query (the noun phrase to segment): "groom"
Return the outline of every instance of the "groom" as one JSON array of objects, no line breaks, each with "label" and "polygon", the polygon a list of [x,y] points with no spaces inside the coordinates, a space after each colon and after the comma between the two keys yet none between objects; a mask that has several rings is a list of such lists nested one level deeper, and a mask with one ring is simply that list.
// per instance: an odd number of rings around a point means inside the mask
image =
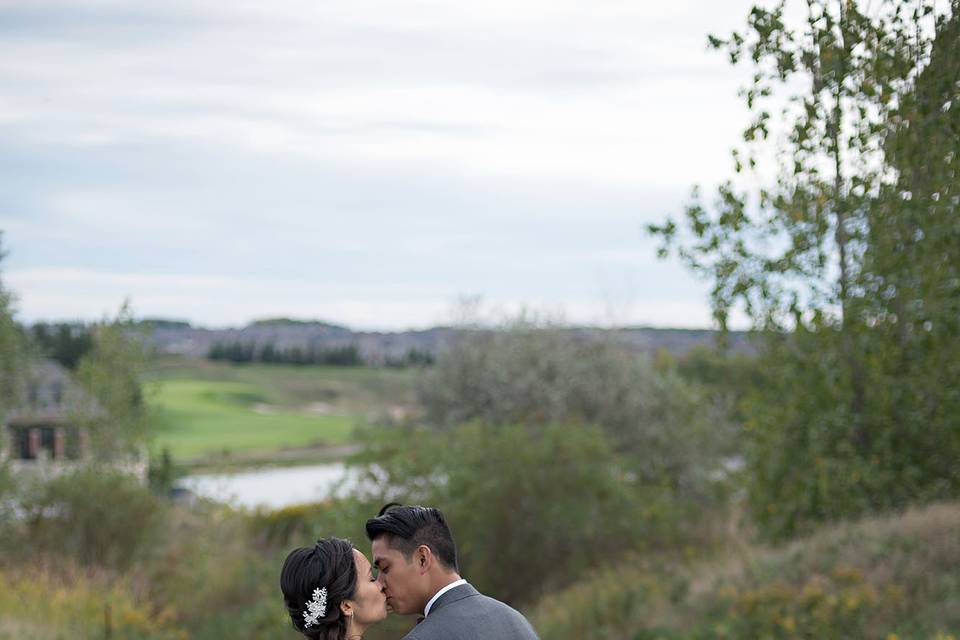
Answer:
[{"label": "groom", "polygon": [[378,516],[367,521],[366,532],[372,543],[372,562],[379,572],[378,582],[390,608],[400,615],[418,614],[424,616],[422,620],[403,640],[477,640],[489,638],[499,640],[538,640],[535,631],[522,615],[504,603],[483,595],[460,577],[454,540],[441,512],[436,508],[417,506],[402,506],[392,503],[382,508]]}]

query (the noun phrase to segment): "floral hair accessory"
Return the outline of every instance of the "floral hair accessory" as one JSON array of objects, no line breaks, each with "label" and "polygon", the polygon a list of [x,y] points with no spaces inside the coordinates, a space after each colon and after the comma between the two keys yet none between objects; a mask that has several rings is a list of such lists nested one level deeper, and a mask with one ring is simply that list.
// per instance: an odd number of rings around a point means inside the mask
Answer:
[{"label": "floral hair accessory", "polygon": [[319,588],[314,590],[312,596],[312,600],[305,603],[307,610],[303,612],[305,623],[303,628],[307,628],[315,624],[319,624],[319,619],[325,616],[327,600],[327,588]]}]

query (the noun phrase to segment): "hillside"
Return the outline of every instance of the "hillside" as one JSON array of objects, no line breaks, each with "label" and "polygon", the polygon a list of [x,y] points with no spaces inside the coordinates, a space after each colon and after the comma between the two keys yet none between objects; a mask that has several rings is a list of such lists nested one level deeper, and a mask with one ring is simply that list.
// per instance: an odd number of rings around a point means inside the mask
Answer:
[{"label": "hillside", "polygon": [[[193,326],[185,322],[153,320],[144,323],[148,330],[148,343],[163,353],[205,358],[215,344],[238,343],[259,346],[271,344],[278,349],[300,348],[329,349],[355,345],[365,363],[378,364],[403,357],[412,350],[433,355],[443,352],[456,336],[458,329],[445,327],[396,332],[365,332],[327,323],[284,320],[259,321],[242,328],[211,329]],[[679,357],[697,345],[713,345],[717,331],[702,329],[668,329],[637,327],[606,329],[590,327],[576,327],[569,330],[577,336],[598,337],[614,334],[626,347],[639,353],[654,354],[662,348]],[[732,332],[729,337],[732,348],[738,351],[749,351],[748,335],[743,332]]]},{"label": "hillside", "polygon": [[531,614],[541,637],[557,640],[589,638],[623,638],[637,640],[676,640],[754,638],[786,639],[803,638],[906,640],[946,640],[960,635],[960,503],[949,503],[911,510],[905,513],[826,528],[805,539],[777,548],[748,545],[732,549],[709,561],[678,564],[652,555],[601,573],[562,592],[546,597]]}]

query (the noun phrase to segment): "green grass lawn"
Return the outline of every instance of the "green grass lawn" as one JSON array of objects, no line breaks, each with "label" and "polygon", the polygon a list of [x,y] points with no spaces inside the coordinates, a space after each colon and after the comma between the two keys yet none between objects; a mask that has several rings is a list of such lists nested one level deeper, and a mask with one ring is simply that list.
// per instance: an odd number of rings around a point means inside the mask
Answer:
[{"label": "green grass lawn", "polygon": [[299,367],[264,365],[233,365],[169,358],[161,361],[148,377],[148,398],[157,420],[157,449],[167,448],[176,460],[194,459],[224,454],[268,453],[286,448],[348,444],[355,425],[398,408],[408,407],[411,402],[412,372],[362,368],[328,367]]}]

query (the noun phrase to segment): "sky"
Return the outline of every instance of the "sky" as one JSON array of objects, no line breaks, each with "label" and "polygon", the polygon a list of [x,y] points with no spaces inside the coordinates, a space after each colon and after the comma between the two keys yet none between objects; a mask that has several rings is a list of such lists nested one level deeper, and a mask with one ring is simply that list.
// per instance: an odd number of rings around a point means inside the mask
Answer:
[{"label": "sky", "polygon": [[580,324],[710,327],[707,286],[674,261],[659,261],[644,225],[681,213],[693,185],[711,186],[732,175],[729,154],[748,118],[737,92],[746,74],[706,47],[706,35],[742,27],[751,3],[738,0],[417,1],[315,0],[150,1],[0,0],[0,225],[6,257],[1,265],[4,284],[16,293],[18,318],[25,322],[104,318],[128,300],[137,316],[175,318],[210,327],[238,326],[265,316],[319,319],[360,329],[397,330],[449,323],[464,299],[477,299],[494,314],[530,309]]}]

